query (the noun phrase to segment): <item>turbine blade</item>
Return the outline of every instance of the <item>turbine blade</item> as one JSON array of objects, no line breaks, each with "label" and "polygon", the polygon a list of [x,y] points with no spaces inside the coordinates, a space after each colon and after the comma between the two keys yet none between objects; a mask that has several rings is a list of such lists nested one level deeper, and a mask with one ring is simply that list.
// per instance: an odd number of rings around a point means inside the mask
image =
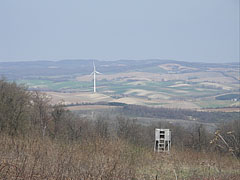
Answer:
[{"label": "turbine blade", "polygon": [[98,74],[103,74],[97,71],[94,71]]}]

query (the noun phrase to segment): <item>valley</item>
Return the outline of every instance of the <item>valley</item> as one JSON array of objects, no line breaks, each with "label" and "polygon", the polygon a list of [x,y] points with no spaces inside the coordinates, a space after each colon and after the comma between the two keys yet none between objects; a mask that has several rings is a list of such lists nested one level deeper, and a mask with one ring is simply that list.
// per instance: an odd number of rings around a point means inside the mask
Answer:
[{"label": "valley", "polygon": [[[65,60],[61,61],[51,61],[4,63],[0,63],[0,69],[1,75],[12,81],[16,81],[19,84],[26,84],[30,90],[39,90],[47,93],[52,99],[53,104],[63,100],[66,104],[107,102],[115,102],[120,103],[141,105],[153,107],[178,108],[185,109],[205,109],[237,107],[240,105],[239,100],[239,63],[234,63],[222,64],[194,63],[166,60],[141,60],[95,61],[97,70],[103,74],[97,75],[97,93],[93,94],[93,77],[89,75],[93,69],[92,60]],[[220,100],[216,97],[224,95],[237,95],[237,98]]]}]

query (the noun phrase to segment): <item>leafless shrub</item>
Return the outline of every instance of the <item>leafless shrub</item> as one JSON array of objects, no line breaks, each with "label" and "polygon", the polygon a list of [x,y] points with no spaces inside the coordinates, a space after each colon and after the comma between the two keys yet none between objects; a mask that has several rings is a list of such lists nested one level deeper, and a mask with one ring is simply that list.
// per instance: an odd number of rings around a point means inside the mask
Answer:
[{"label": "leafless shrub", "polygon": [[232,154],[235,158],[240,159],[240,122],[239,120],[235,120],[235,121],[222,125],[220,127],[215,133],[215,137],[212,139],[210,143],[214,146],[214,148],[220,152],[223,152]]}]

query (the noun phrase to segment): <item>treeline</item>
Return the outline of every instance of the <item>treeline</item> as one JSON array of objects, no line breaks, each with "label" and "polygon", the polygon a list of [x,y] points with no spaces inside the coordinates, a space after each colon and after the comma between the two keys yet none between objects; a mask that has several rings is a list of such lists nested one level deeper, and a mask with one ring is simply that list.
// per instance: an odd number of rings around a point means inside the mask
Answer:
[{"label": "treeline", "polygon": [[101,102],[89,103],[91,102],[87,102],[77,103],[79,102],[75,103],[65,104],[66,107],[77,106],[93,105],[97,105],[112,106],[126,106],[127,104],[119,102],[103,102],[99,101]]},{"label": "treeline", "polygon": [[156,108],[137,105],[125,105],[121,110],[120,108],[120,112],[124,114],[133,116],[138,117],[146,117],[157,118],[176,119],[189,120],[193,120],[204,123],[219,123],[228,122],[234,120],[239,120],[240,116],[239,112],[207,112],[199,111],[184,109],[163,108]]}]

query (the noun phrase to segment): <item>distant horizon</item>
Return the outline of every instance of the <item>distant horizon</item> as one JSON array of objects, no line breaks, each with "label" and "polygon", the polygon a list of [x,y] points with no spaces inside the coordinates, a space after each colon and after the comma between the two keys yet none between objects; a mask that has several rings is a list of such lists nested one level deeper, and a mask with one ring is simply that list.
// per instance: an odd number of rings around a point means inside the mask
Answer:
[{"label": "distant horizon", "polygon": [[239,63],[239,67],[240,65],[240,61],[236,61],[222,62],[213,62],[195,61],[182,60],[168,59],[159,59],[155,58],[143,59],[119,59],[113,60],[95,59],[91,58],[85,59],[77,59],[72,58],[74,59],[61,59],[53,60],[49,59],[35,60],[10,60],[8,61],[0,60],[0,63],[5,63],[10,62],[8,63],[21,62],[44,62],[44,61],[48,62],[52,62],[69,61],[110,61],[108,62],[117,61],[146,61],[150,60],[163,61],[174,61],[181,62],[194,63],[198,63],[215,64],[224,64]]}]

